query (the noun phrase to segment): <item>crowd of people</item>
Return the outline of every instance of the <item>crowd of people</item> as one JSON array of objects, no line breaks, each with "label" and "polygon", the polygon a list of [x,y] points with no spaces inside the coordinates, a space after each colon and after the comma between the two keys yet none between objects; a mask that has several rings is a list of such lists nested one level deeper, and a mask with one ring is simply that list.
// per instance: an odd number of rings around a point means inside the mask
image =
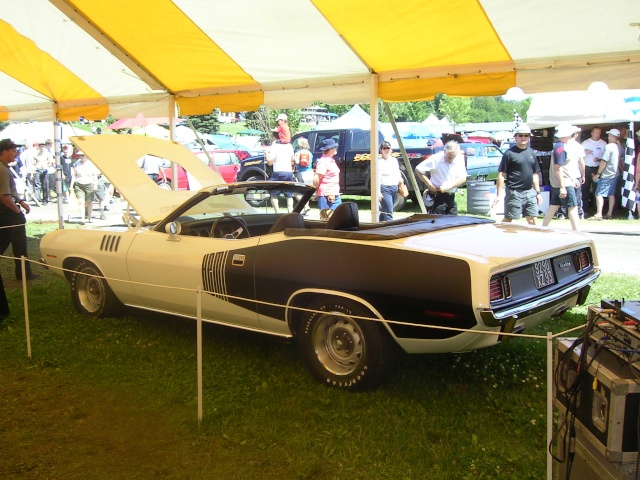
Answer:
[{"label": "crowd of people", "polygon": [[[620,181],[624,167],[624,147],[621,142],[622,132],[614,127],[606,131],[608,142],[602,139],[602,128],[598,126],[592,128],[587,139],[580,143],[581,127],[560,123],[555,130],[555,139],[548,172],[543,174],[537,153],[531,146],[532,130],[523,122],[514,132],[515,145],[505,151],[498,169],[497,193],[492,208],[503,202],[504,212],[503,222],[509,222],[524,217],[529,224],[535,224],[542,202],[543,178],[548,179],[549,204],[542,223],[545,227],[555,218],[569,218],[572,229],[579,230],[581,219],[601,220],[613,218],[620,187]],[[323,153],[313,169],[311,164],[313,157],[306,139],[300,137],[295,152],[290,143],[291,137],[285,113],[277,117],[278,127],[274,129],[274,141],[267,151],[267,162],[274,167],[270,180],[294,180],[315,186],[321,218],[327,219],[341,202],[339,181],[341,168],[335,160],[338,144],[334,138],[324,139],[316,148]],[[466,182],[467,174],[464,157],[457,142],[449,141],[443,150],[427,158],[415,168],[415,175],[425,185],[423,196],[424,202],[430,213],[457,215],[456,190]],[[405,181],[389,142],[383,141],[379,146],[376,162],[379,179],[377,192],[380,221],[392,220],[395,200]],[[277,210],[279,192],[275,192],[271,201]],[[635,191],[640,187],[640,175],[636,175]],[[287,210],[292,211],[292,200],[287,198]]]},{"label": "crowd of people", "polygon": [[[550,188],[549,204],[542,223],[545,227],[555,218],[562,216],[569,218],[572,229],[579,230],[581,219],[594,220],[612,219],[621,190],[621,181],[625,166],[625,148],[622,144],[623,133],[616,127],[606,131],[608,142],[602,139],[602,128],[598,126],[592,128],[587,139],[580,143],[581,127],[563,123],[555,128],[555,138],[548,173]],[[540,177],[540,166],[530,145],[531,130],[523,123],[515,133],[517,144],[506,151],[499,167],[497,186],[499,195],[494,202],[494,206],[504,197],[505,217],[503,221],[508,222],[524,215],[530,224],[535,224],[539,204],[542,204]],[[640,176],[636,175],[633,188],[637,193],[640,189]],[[603,215],[605,201],[607,205],[607,212]],[[501,186],[506,186],[503,193]]]},{"label": "crowd of people", "polygon": [[[87,160],[82,152],[75,149],[71,144],[62,144],[60,152],[61,186],[62,202],[66,204],[72,202],[72,206],[79,214],[81,224],[92,221],[93,203],[97,201],[99,213],[98,219],[106,219],[104,212],[109,193],[109,183],[93,163]],[[36,208],[57,200],[58,194],[58,189],[56,185],[56,159],[52,140],[47,140],[43,142],[35,142],[28,146],[17,146],[17,154],[14,160],[8,165],[10,173],[19,187],[19,197],[32,202]]]}]

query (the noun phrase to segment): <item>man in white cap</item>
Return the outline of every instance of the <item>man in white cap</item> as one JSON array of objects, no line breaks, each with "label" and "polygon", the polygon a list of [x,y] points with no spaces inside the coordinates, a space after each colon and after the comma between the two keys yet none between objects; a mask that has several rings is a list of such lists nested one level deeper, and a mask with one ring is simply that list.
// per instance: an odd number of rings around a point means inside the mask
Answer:
[{"label": "man in white cap", "polygon": [[[567,155],[569,160],[569,167],[571,175],[576,179],[576,195],[577,199],[578,215],[580,219],[584,218],[583,204],[582,199],[582,186],[585,182],[585,151],[581,144],[577,142],[582,128],[573,125],[574,132],[566,144]],[[567,216],[566,208],[565,210],[562,206],[559,211],[562,215]]]},{"label": "man in white cap", "polygon": [[572,173],[571,162],[577,162],[577,157],[572,158],[571,147],[567,152],[567,143],[576,131],[574,126],[564,123],[557,126],[555,135],[558,140],[553,147],[553,153],[549,171],[549,177],[551,185],[551,189],[550,204],[543,221],[543,226],[547,226],[554,217],[560,206],[565,207],[573,230],[579,230],[578,202],[576,192],[576,187],[579,183]]},{"label": "man in white cap", "polygon": [[[538,214],[538,204],[542,203],[539,174],[541,170],[534,152],[529,145],[531,131],[527,124],[519,124],[514,133],[516,144],[504,153],[498,169],[497,188],[498,194],[493,203],[492,208],[497,205],[500,199],[504,198],[504,217],[502,221],[507,223],[519,219],[524,215],[528,224],[535,225],[535,219]],[[501,187],[505,186],[504,193]]]},{"label": "man in white cap", "polygon": [[601,138],[602,130],[599,126],[594,126],[590,133],[590,137],[582,142],[582,146],[585,152],[585,181],[582,187],[583,209],[585,212],[589,210],[591,206],[595,207],[595,202],[591,202],[591,195],[596,185],[593,181],[593,176],[595,176],[598,170],[600,161],[603,155],[607,142]]},{"label": "man in white cap", "polygon": [[278,133],[278,138],[280,143],[285,144],[289,144],[291,141],[291,135],[290,130],[288,124],[288,119],[287,114],[281,113],[277,116],[276,121],[278,125],[273,131]]},{"label": "man in white cap", "polygon": [[[606,132],[609,138],[609,142],[606,146],[597,171],[593,178],[597,185],[595,194],[596,198],[596,206],[597,212],[591,219],[595,220],[612,219],[613,217],[618,179],[620,175],[620,163],[624,156],[624,150],[620,143],[619,139],[621,134],[620,130],[613,128]],[[608,197],[608,213],[603,217],[602,213],[605,197]]]}]

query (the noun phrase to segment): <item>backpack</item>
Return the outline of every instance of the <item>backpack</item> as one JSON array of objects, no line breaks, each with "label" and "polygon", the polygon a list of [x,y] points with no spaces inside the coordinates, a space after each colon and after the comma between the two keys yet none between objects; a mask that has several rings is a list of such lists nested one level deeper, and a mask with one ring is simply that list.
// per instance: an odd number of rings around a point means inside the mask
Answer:
[{"label": "backpack", "polygon": [[310,164],[310,154],[307,152],[301,152],[299,156],[299,165],[302,167],[308,167]]}]

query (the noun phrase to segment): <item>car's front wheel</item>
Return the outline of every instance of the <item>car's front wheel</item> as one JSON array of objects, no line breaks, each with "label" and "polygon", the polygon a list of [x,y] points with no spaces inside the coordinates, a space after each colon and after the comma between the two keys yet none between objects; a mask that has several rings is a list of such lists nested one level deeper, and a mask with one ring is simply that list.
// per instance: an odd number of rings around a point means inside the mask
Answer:
[{"label": "car's front wheel", "polygon": [[304,317],[299,330],[298,340],[302,355],[308,368],[317,379],[328,386],[348,390],[365,390],[375,388],[388,376],[394,362],[393,347],[389,336],[380,323],[374,319],[368,320],[359,317],[371,317],[371,312],[356,302],[338,297],[328,297],[319,300],[309,306],[310,312]]},{"label": "car's front wheel", "polygon": [[113,292],[99,269],[92,263],[82,259],[75,267],[71,280],[71,295],[74,306],[79,313],[90,316],[100,318],[118,315],[123,310],[123,305]]}]

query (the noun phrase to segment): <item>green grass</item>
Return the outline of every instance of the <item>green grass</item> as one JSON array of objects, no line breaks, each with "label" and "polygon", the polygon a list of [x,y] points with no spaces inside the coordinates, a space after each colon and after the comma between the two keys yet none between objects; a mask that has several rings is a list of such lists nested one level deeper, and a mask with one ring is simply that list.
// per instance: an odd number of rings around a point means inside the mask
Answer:
[{"label": "green grass", "polygon": [[[401,356],[396,373],[376,392],[346,393],[324,387],[313,380],[300,361],[296,346],[269,337],[207,324],[204,329],[204,422],[197,428],[195,324],[188,320],[141,311],[131,311],[123,318],[89,319],[74,312],[67,284],[36,267],[43,279],[29,284],[29,295],[33,359],[27,360],[21,284],[7,277],[12,265],[4,258],[0,261],[13,314],[0,325],[0,478],[111,479],[115,478],[244,479],[337,479],[346,477],[368,479],[539,479],[545,475],[545,340],[515,339],[490,349],[467,354]],[[609,275],[597,281],[587,301],[595,303],[604,298],[637,298],[637,278]],[[559,332],[584,322],[586,307],[579,307],[535,329],[535,333]],[[56,225],[29,225],[31,258],[37,258],[37,237]]]}]

